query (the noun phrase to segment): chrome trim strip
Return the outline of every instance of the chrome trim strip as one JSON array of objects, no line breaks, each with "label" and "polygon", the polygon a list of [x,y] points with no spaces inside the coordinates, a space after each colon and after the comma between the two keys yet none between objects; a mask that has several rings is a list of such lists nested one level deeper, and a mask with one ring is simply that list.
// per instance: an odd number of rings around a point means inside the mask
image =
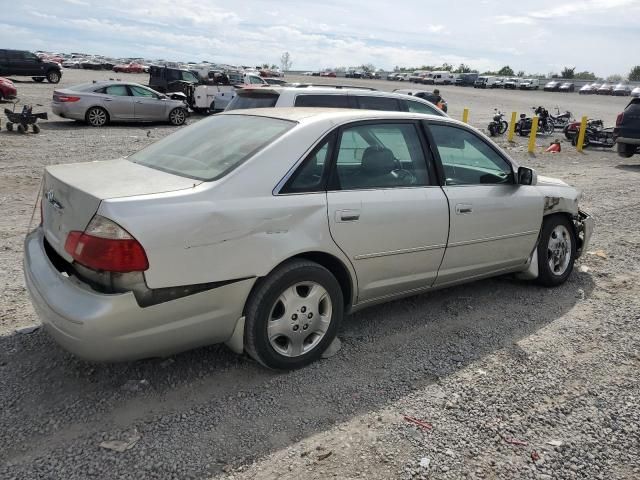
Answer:
[{"label": "chrome trim strip", "polygon": [[471,240],[452,243],[448,244],[448,248],[453,247],[462,246],[499,240],[518,237],[523,236],[534,235],[538,235],[539,231],[535,230],[536,231],[530,231],[518,233],[509,234],[500,236],[478,239]]},{"label": "chrome trim strip", "polygon": [[445,248],[447,244],[442,244],[438,245],[434,245],[417,247],[399,250],[365,254],[354,256],[354,260],[360,260],[381,257],[388,256],[425,251],[438,249]]}]

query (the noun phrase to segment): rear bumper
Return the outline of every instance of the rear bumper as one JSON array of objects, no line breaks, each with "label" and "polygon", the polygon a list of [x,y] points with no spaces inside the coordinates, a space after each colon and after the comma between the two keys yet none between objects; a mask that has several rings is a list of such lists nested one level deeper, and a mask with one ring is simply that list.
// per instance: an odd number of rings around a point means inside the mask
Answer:
[{"label": "rear bumper", "polygon": [[620,136],[616,136],[615,140],[616,140],[617,143],[621,143],[635,145],[640,145],[640,138],[635,138]]},{"label": "rear bumper", "polygon": [[84,359],[96,361],[120,361],[168,355],[200,346],[227,341],[232,336],[237,320],[241,317],[244,304],[255,280],[251,279],[241,281],[215,289],[144,308],[138,305],[133,293],[111,294],[98,293],[76,278],[59,272],[50,261],[44,249],[42,229],[38,228],[29,234],[25,241],[24,270],[26,284],[34,306],[46,330],[63,348]]}]

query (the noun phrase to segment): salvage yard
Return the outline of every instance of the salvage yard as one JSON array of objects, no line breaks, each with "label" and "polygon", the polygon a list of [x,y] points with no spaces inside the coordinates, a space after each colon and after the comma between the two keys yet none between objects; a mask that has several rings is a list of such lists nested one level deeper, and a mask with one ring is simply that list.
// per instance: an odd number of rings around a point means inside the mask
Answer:
[{"label": "salvage yard", "polygon": [[[563,137],[561,154],[541,153],[554,137],[538,137],[536,155],[527,154],[525,137],[508,146],[505,135],[496,141],[523,165],[534,167],[539,174],[560,178],[585,191],[580,205],[595,217],[596,229],[588,252],[579,260],[568,282],[554,290],[504,277],[442,290],[371,308],[345,318],[339,333],[343,348],[333,357],[293,372],[275,373],[218,345],[167,358],[119,364],[94,364],[80,361],[58,347],[40,328],[22,278],[22,242],[31,222],[43,166],[59,163],[105,160],[132,153],[179,128],[163,124],[92,127],[53,116],[49,107],[54,85],[16,81],[21,103],[43,104],[33,111],[50,111],[39,135],[20,135],[0,130],[0,406],[0,479],[232,479],[383,479],[394,478],[579,479],[640,479],[640,221],[640,156],[624,160],[611,151],[590,148],[580,155]],[[476,89],[449,86],[439,88],[453,118],[461,118],[464,107],[470,109],[470,124],[485,129],[495,109],[531,114],[531,106],[543,105],[555,115],[555,107],[612,124],[629,99],[606,96]],[[146,83],[149,76],[65,69],[59,88],[98,79],[119,78]],[[382,89],[431,87],[389,81],[292,77],[289,81],[356,84]],[[204,118],[193,114],[187,125]]]}]

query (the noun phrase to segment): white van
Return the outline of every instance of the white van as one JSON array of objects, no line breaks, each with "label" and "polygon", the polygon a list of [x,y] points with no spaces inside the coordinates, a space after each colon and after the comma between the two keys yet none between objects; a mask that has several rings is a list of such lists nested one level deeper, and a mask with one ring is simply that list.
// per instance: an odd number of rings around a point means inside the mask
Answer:
[{"label": "white van", "polygon": [[539,89],[540,84],[539,79],[535,78],[537,79],[527,79],[523,80],[520,84],[519,88],[523,90],[535,90]]},{"label": "white van", "polygon": [[496,88],[496,85],[502,81],[502,77],[490,76],[480,76],[474,83],[474,88]]},{"label": "white van", "polygon": [[434,71],[427,76],[424,81],[425,84],[430,84],[437,85],[435,84],[446,85],[450,85],[454,83],[455,79],[454,75],[448,71]]}]

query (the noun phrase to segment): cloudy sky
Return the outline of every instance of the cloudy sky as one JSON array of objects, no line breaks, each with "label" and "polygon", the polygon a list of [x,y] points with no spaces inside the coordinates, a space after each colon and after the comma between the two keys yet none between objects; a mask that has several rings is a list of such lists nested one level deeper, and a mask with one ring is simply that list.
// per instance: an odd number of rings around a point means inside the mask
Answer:
[{"label": "cloudy sky", "polygon": [[534,73],[556,72],[566,65],[592,71],[601,76],[617,73],[626,75],[634,64],[640,64],[640,0],[539,0],[535,1],[491,0],[401,0],[394,2],[387,0],[243,0],[239,1],[195,0],[17,0],[6,10],[10,0],[1,0],[5,5],[0,21],[0,47],[38,50],[92,53],[118,57],[137,56],[158,59],[246,64],[278,63],[283,51],[290,51],[294,69],[306,70],[371,63],[380,68],[463,62],[481,70],[495,69],[507,64],[514,69]]}]

